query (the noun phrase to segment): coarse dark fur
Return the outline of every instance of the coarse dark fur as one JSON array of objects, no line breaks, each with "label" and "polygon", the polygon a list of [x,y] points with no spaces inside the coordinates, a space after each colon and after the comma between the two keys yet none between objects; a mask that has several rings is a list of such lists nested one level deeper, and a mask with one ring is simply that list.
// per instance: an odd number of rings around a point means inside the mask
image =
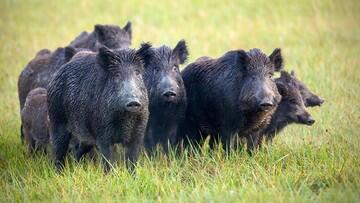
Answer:
[{"label": "coarse dark fur", "polygon": [[76,52],[77,51],[70,47],[64,48],[59,48],[52,52],[51,53],[46,49],[39,51],[34,59],[30,61],[20,74],[18,82],[18,90],[20,105],[20,109],[22,109],[27,95],[31,90],[38,87],[47,88],[47,86],[56,71],[64,64],[69,61]]},{"label": "coarse dark fur", "polygon": [[96,145],[103,157],[103,164],[106,172],[110,170],[112,159],[111,146],[117,143],[122,143],[126,149],[125,156],[128,168],[133,170],[133,164],[137,161],[139,153],[143,143],[143,139],[148,117],[148,97],[146,88],[143,82],[143,57],[149,48],[149,46],[143,46],[137,51],[130,49],[111,50],[105,47],[99,49],[99,53],[91,53],[70,61],[59,70],[49,85],[48,94],[48,98],[50,125],[50,135],[55,157],[55,164],[58,169],[62,168],[64,164],[64,159],[67,152],[70,139],[73,135],[79,140],[80,144],[91,147]]},{"label": "coarse dark fur", "polygon": [[156,48],[150,48],[145,61],[145,70],[144,79],[149,95],[149,112],[150,114],[145,136],[145,146],[148,152],[151,153],[155,150],[156,144],[160,143],[165,151],[168,152],[169,144],[174,145],[177,136],[178,126],[180,122],[184,119],[186,106],[186,94],[184,84],[180,73],[179,66],[185,62],[188,56],[188,52],[185,41],[181,39],[173,50],[167,46],[163,46]]},{"label": "coarse dark fur", "polygon": [[[123,29],[114,25],[94,25],[94,31],[89,34],[85,31],[83,32],[70,43],[70,47],[66,48],[59,48],[52,52],[47,49],[43,49],[38,52],[33,60],[30,61],[20,74],[18,82],[18,90],[20,105],[20,110],[22,109],[28,92],[33,89],[39,87],[47,88],[47,86],[54,74],[62,65],[69,61],[72,57],[79,49],[84,50],[90,50],[97,51],[100,46],[104,45],[110,48],[120,48],[129,47],[131,44],[131,39],[132,31],[130,22],[128,22]],[[23,136],[22,123],[20,128],[21,136],[21,140],[23,140]]]},{"label": "coarse dark fur", "polygon": [[282,69],[283,62],[280,49],[275,49],[273,53],[268,57],[258,49],[253,49],[248,52],[241,50],[229,51],[221,57],[217,59],[204,58],[206,60],[200,60],[187,66],[182,73],[187,95],[188,103],[186,114],[185,122],[181,129],[181,136],[183,139],[198,142],[206,136],[209,135],[214,138],[218,136],[226,149],[229,149],[231,139],[235,133],[239,133],[245,137],[249,137],[253,133],[258,131],[267,125],[281,97],[272,78],[273,72]]},{"label": "coarse dark fur", "polygon": [[116,25],[102,25],[98,24],[94,26],[93,32],[89,33],[84,31],[70,43],[70,46],[77,48],[85,48],[89,49],[93,51],[97,51],[101,47],[104,45],[109,48],[114,49],[123,48],[127,48],[131,46],[132,30],[131,26],[131,22],[129,22],[122,28]]},{"label": "coarse dark fur", "polygon": [[[64,64],[68,62],[77,51],[84,50],[82,49],[75,49],[71,47],[67,47],[65,48],[59,48],[52,52],[51,53],[48,49],[44,49],[38,52],[34,59],[29,62],[23,70],[20,75],[18,81],[18,93],[20,105],[20,112],[24,105],[27,95],[31,90],[39,87],[46,88],[56,71]],[[23,141],[23,131],[21,126],[20,132],[21,130],[21,138]]]},{"label": "coarse dark fur", "polygon": [[29,153],[32,153],[37,151],[41,151],[46,152],[47,147],[49,143],[48,120],[47,95],[46,89],[42,88],[36,88],[29,92],[27,97],[23,108],[21,111],[21,120],[23,124],[24,135],[25,141],[28,146]]}]

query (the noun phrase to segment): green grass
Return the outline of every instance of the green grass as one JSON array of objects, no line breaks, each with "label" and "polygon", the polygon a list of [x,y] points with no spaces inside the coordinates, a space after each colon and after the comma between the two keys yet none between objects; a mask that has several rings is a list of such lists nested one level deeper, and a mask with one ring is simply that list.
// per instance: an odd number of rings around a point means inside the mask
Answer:
[{"label": "green grass", "polygon": [[[29,1],[1,0],[0,5],[0,176],[0,202],[59,202],[121,202],[157,201],[166,202],[300,202],[360,202],[360,196],[360,62],[360,0],[327,1],[279,1],[260,0],[256,2],[251,0],[239,1],[190,1],[179,3],[175,1],[77,1]],[[212,156],[206,151],[190,156],[172,157],[168,160],[161,156],[152,161],[142,157],[135,177],[131,177],[121,163],[109,176],[104,176],[98,162],[87,161],[78,164],[71,160],[63,174],[57,174],[47,156],[29,157],[19,138],[19,110],[17,94],[17,81],[20,71],[40,48],[54,49],[59,46],[65,46],[83,30],[91,31],[95,23],[125,24],[127,20],[133,21],[133,46],[137,48],[142,41],[151,41],[154,45],[167,44],[173,46],[182,38],[186,39],[191,54],[189,62],[203,55],[218,57],[230,49],[258,47],[270,54],[274,48],[281,47],[286,60],[286,68],[295,70],[300,78],[314,91],[326,99],[326,103],[320,108],[309,109],[316,121],[314,127],[291,126],[277,137],[273,145],[265,148],[251,158],[244,152],[233,153],[229,158],[216,151]]]}]

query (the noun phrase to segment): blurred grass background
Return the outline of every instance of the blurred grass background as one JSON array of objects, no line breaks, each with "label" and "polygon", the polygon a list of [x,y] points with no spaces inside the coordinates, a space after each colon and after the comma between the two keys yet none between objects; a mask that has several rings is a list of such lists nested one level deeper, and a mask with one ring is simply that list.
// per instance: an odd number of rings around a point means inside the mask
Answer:
[{"label": "blurred grass background", "polygon": [[[117,1],[104,0],[94,1],[78,1],[0,0],[0,202],[59,202],[117,202],[121,201],[202,202],[360,202],[360,113],[360,0],[332,1],[328,0],[316,1],[249,0],[237,1]],[[75,163],[71,159],[63,175],[56,174],[50,161],[46,156],[29,157],[19,138],[19,107],[17,93],[17,81],[19,73],[41,48],[55,49],[60,46],[65,46],[83,30],[92,31],[95,23],[125,25],[129,19],[133,24],[133,47],[139,47],[140,42],[149,41],[156,45],[166,44],[173,46],[181,39],[186,39],[190,52],[190,62],[203,55],[217,57],[232,49],[248,49],[256,47],[269,54],[277,47],[281,47],[286,61],[286,68],[295,70],[298,76],[316,93],[325,98],[326,102],[322,107],[309,109],[316,121],[314,127],[291,126],[278,136],[273,145],[262,150],[253,157],[249,157],[245,152],[235,153],[226,158],[219,152],[209,155],[206,149],[199,153],[191,156],[172,157],[168,160],[160,155],[154,162],[142,157],[135,178],[130,177],[121,164],[112,174],[104,177],[98,162]]]}]

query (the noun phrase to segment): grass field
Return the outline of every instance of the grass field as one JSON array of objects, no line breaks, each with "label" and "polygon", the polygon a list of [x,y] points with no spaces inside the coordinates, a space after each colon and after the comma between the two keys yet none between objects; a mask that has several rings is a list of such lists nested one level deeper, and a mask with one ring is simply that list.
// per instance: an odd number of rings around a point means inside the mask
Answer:
[{"label": "grass field", "polygon": [[[124,202],[240,202],[360,202],[360,196],[360,41],[360,0],[327,1],[283,1],[253,0],[237,1],[188,1],[180,3],[176,1],[69,1],[30,1],[0,0],[0,196],[0,202]],[[133,21],[133,46],[137,48],[142,41],[151,41],[154,45],[167,44],[173,46],[182,38],[186,40],[191,53],[189,62],[203,55],[218,57],[228,50],[241,48],[246,49],[257,47],[270,54],[274,48],[281,47],[286,61],[286,68],[296,70],[298,76],[315,92],[327,100],[322,107],[309,109],[316,121],[312,127],[300,126],[291,126],[278,136],[272,146],[266,147],[250,158],[246,152],[237,152],[226,158],[219,150],[210,156],[206,149],[194,155],[167,159],[160,155],[152,162],[142,155],[135,177],[131,177],[121,163],[110,175],[104,176],[98,162],[85,161],[80,164],[70,160],[63,174],[57,174],[52,164],[46,156],[29,157],[19,138],[19,109],[17,93],[17,81],[20,71],[40,48],[54,49],[66,45],[83,30],[91,31],[95,23],[125,25],[127,20]]]}]

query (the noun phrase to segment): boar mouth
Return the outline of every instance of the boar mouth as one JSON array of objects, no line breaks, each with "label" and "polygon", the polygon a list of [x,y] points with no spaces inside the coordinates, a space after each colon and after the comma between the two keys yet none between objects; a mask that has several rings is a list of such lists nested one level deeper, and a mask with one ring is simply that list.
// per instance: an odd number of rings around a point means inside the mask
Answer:
[{"label": "boar mouth", "polygon": [[138,101],[134,101],[136,100],[132,101],[131,101],[127,103],[125,108],[126,110],[127,111],[133,113],[139,112],[141,110],[142,106],[140,102]]},{"label": "boar mouth", "polygon": [[275,107],[276,106],[272,103],[264,103],[266,104],[262,104],[258,107],[258,111],[261,112],[267,112],[272,111]]},{"label": "boar mouth", "polygon": [[174,91],[167,91],[163,93],[162,96],[165,100],[171,102],[171,101],[175,101],[177,96],[176,92]]}]

